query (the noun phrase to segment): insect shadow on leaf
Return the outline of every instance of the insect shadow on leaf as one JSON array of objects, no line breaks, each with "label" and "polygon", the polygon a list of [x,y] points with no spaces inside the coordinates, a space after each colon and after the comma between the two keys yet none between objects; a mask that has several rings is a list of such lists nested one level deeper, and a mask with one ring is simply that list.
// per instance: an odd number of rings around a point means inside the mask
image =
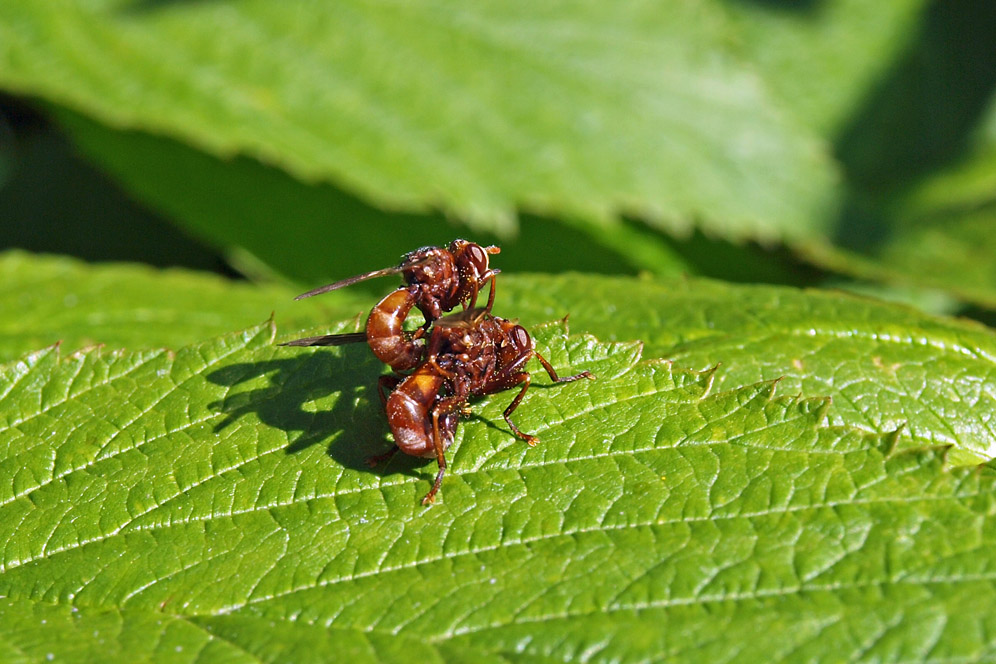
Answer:
[{"label": "insect shadow on leaf", "polygon": [[[330,349],[292,357],[229,365],[207,375],[208,381],[228,388],[229,393],[224,399],[210,403],[209,408],[225,415],[213,429],[218,432],[239,424],[247,415],[255,414],[261,424],[285,431],[289,442],[285,452],[294,454],[323,441],[329,441],[327,454],[346,467],[372,472],[366,459],[387,447],[387,429],[375,385],[383,366],[360,347]],[[414,462],[394,469],[417,476]],[[241,426],[260,426],[251,420]]]}]

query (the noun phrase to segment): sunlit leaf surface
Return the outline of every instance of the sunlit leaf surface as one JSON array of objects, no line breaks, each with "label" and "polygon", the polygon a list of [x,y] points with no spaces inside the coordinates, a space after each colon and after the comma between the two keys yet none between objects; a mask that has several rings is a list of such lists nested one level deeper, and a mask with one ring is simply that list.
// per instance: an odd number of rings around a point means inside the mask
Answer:
[{"label": "sunlit leaf surface", "polygon": [[[390,445],[374,385],[381,368],[363,347],[308,349],[276,347],[269,323],[169,351],[41,350],[0,366],[0,648],[9,659],[98,658],[107,661],[327,661],[331,653],[366,662],[426,660],[521,661],[807,661],[827,658],[940,661],[984,659],[994,648],[994,475],[987,465],[957,468],[945,457],[984,458],[992,403],[992,334],[983,328],[848,296],[714,284],[625,280],[642,298],[623,298],[620,279],[571,281],[593,304],[586,310],[579,296],[560,305],[572,311],[571,325],[530,323],[539,347],[560,371],[590,368],[599,380],[552,386],[541,371],[516,414],[519,426],[543,439],[534,449],[511,436],[500,416],[510,392],[474,402],[474,415],[460,425],[439,502],[428,509],[418,504],[435,473],[433,464],[401,457],[371,471],[364,459]],[[508,282],[501,301],[533,318],[568,282],[524,278]],[[918,371],[920,408],[936,415],[888,429],[882,421],[908,411],[884,394],[913,394]],[[633,341],[599,342],[613,323],[621,340],[642,328],[658,360]],[[776,382],[764,375],[796,360],[796,373]],[[350,330],[356,321],[345,317],[315,327]],[[591,313],[616,292],[612,317]],[[525,305],[528,290],[537,292],[534,308]],[[948,380],[944,395],[930,380]]]}]

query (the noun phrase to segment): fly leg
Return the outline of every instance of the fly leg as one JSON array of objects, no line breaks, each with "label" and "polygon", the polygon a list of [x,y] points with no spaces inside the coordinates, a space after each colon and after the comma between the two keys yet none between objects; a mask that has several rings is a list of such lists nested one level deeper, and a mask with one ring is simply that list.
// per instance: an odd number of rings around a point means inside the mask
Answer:
[{"label": "fly leg", "polygon": [[572,382],[584,378],[592,379],[596,378],[587,370],[572,376],[559,377],[549,362],[541,355],[537,352],[534,351],[534,355],[540,362],[553,382],[557,383]]},{"label": "fly leg", "polygon": [[[502,389],[509,389],[521,383],[523,387],[510,404],[505,410],[503,414],[505,420],[515,435],[524,440],[531,446],[535,446],[539,441],[538,437],[523,433],[510,418],[511,414],[517,407],[523,398],[531,383],[531,376],[527,371],[512,375],[508,370],[523,366],[525,361],[513,363],[494,379],[494,383],[500,385]],[[559,377],[548,361],[538,353],[533,350],[533,354],[539,360],[550,377],[556,383],[571,382],[582,378],[595,379],[589,371],[584,371],[576,375],[571,376]],[[528,359],[528,356],[524,355],[523,360]]]},{"label": "fly leg", "polygon": [[476,305],[477,298],[480,290],[490,281],[490,289],[488,301],[485,311],[489,313],[491,312],[495,298],[496,275],[502,271],[497,269],[492,269],[485,273],[479,284],[475,285],[469,301],[465,309],[473,309]]},{"label": "fly leg", "polygon": [[511,414],[517,407],[524,396],[530,385],[531,377],[528,372],[523,372],[514,377],[507,385],[507,389],[523,382],[522,388],[507,408],[503,411],[503,416],[508,425],[515,435],[523,440],[531,446],[535,446],[539,441],[538,437],[523,433],[514,423],[510,418]]},{"label": "fly leg", "polygon": [[492,311],[493,305],[495,298],[496,280],[496,276],[501,270],[492,270],[490,278],[490,289],[488,301],[486,308],[486,311],[490,313]]},{"label": "fly leg", "polygon": [[[428,505],[434,502],[436,493],[439,491],[447,466],[444,453],[449,443],[444,441],[440,426],[440,419],[463,406],[466,402],[466,397],[450,397],[441,401],[432,410],[432,427],[433,443],[439,469],[432,487],[422,500],[422,505]],[[454,431],[447,431],[448,436],[452,437]]]}]

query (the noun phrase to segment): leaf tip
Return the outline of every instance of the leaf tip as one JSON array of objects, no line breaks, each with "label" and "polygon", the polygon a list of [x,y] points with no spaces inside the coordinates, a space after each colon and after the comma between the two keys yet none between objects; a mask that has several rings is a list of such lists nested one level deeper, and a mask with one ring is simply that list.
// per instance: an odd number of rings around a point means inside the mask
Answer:
[{"label": "leaf tip", "polygon": [[881,446],[881,450],[885,458],[890,458],[894,456],[898,447],[898,443],[906,427],[905,423],[899,425],[896,429],[885,434],[882,440]]},{"label": "leaf tip", "polygon": [[276,337],[277,331],[275,320],[275,312],[272,310],[268,319],[262,323],[262,327],[269,333],[269,343],[273,343]]},{"label": "leaf tip", "polygon": [[[77,360],[82,359],[86,354],[94,353],[100,356],[105,348],[105,344],[101,343],[96,343],[94,344],[84,345],[68,355],[66,359]],[[118,349],[112,352],[119,354],[125,352],[124,349]],[[58,349],[61,343],[61,341],[52,346],[53,349]]]},{"label": "leaf tip", "polygon": [[704,392],[701,398],[705,398],[711,394],[715,383],[716,376],[722,363],[718,362],[712,366],[702,371],[701,374],[705,380]]}]

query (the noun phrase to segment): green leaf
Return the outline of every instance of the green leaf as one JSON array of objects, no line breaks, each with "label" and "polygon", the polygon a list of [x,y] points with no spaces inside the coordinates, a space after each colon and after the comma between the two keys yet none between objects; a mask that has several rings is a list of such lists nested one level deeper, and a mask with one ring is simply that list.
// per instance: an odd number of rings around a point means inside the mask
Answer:
[{"label": "green leaf", "polygon": [[[171,140],[133,132],[116,131],[63,110],[55,115],[80,147],[132,189],[133,193],[208,243],[230,252],[238,264],[247,252],[276,271],[304,283],[328,281],[390,264],[414,247],[444,244],[455,235],[452,222],[437,214],[401,214],[378,210],[332,186],[302,183],[283,172],[249,159],[221,160]],[[506,269],[558,271],[629,272],[635,267],[674,277],[693,270],[651,232],[635,232],[632,224],[621,224],[609,230],[581,219],[567,224],[526,216],[515,240],[500,240],[507,251]],[[498,236],[478,233],[473,239],[481,243],[497,243]],[[573,250],[564,253],[565,244]]]},{"label": "green leaf", "polygon": [[[418,505],[435,472],[433,464],[402,457],[372,471],[363,460],[388,445],[375,383],[381,368],[362,347],[306,349],[276,347],[269,324],[166,352],[89,350],[65,356],[51,347],[0,367],[0,653],[10,659],[186,660],[323,661],[332,653],[365,662],[426,660],[647,661],[978,660],[994,650],[996,476],[989,465],[961,469],[944,462],[963,447],[979,457],[992,436],[994,334],[978,326],[834,293],[729,286],[700,280],[667,283],[590,277],[505,279],[498,290],[503,305],[536,318],[548,308],[571,309],[572,335],[559,324],[531,325],[539,347],[560,372],[589,367],[599,380],[552,386],[541,371],[516,414],[517,424],[543,439],[535,449],[510,436],[501,416],[510,392],[474,402],[474,415],[459,426],[439,503],[427,509]],[[636,330],[672,360],[641,360],[640,343],[601,343],[587,333],[614,325],[620,340]],[[882,433],[874,419],[904,410],[933,412],[935,417]],[[794,377],[756,382],[761,374],[798,361]],[[934,443],[958,431],[953,450]],[[689,370],[718,358],[718,369]],[[946,381],[947,394],[937,394],[933,380]],[[350,329],[345,319],[322,330]]]},{"label": "green leaf", "polygon": [[958,5],[908,0],[869,3],[858,0],[832,0],[824,2],[730,2],[730,10],[743,36],[743,51],[758,67],[769,87],[802,123],[834,141],[849,191],[835,230],[826,240],[795,245],[803,255],[826,268],[881,284],[894,293],[914,291],[916,299],[952,297],[990,308],[996,307],[996,248],[991,230],[996,212],[992,193],[996,184],[996,107],[993,102],[995,60],[990,43],[996,24],[994,5],[984,0]]},{"label": "green leaf", "polygon": [[[69,254],[91,261],[127,260],[165,266],[181,264],[194,269],[215,270],[222,266],[217,253],[194,242],[189,236],[136,202],[109,178],[95,169],[82,158],[78,149],[54,127],[25,126],[22,119],[11,141],[6,141],[0,120],[0,155],[7,146],[13,158],[11,178],[6,182],[0,182],[0,217],[3,221],[3,246],[48,253]],[[0,99],[0,118],[10,110],[7,103]]]},{"label": "green leaf", "polygon": [[726,4],[741,35],[740,48],[758,67],[766,83],[778,96],[780,102],[793,111],[796,119],[831,139],[848,123],[852,121],[873,86],[889,74],[889,69],[909,44],[910,36],[924,15],[925,0],[883,0],[871,3],[860,0],[828,0],[819,2],[735,2]]},{"label": "green leaf", "polygon": [[[60,342],[70,350],[102,343],[114,348],[126,347],[144,349],[183,345],[239,327],[258,323],[275,312],[284,325],[305,326],[329,315],[328,301],[291,302],[295,292],[282,287],[258,287],[184,270],[156,270],[137,265],[118,265],[94,268],[73,259],[32,255],[18,250],[0,253],[0,310],[18,313],[0,319],[0,360],[9,360],[29,351]],[[343,305],[336,312],[340,318],[362,311],[369,299],[360,293],[345,292],[336,301]]]},{"label": "green leaf", "polygon": [[626,211],[670,229],[687,230],[693,223],[727,237],[811,237],[821,230],[837,179],[825,145],[784,117],[751,72],[731,51],[725,14],[716,2],[692,0],[671,4],[663,13],[656,3],[642,2],[626,7],[574,2],[527,6],[509,2],[470,7],[441,6],[425,1],[395,5],[308,2],[162,3],[124,0],[51,4],[35,0],[0,7],[0,85],[77,110],[106,124],[174,136],[214,155],[246,154],[279,166],[306,181],[330,181],[380,206],[414,212],[437,208],[480,229],[509,234],[517,208],[553,216],[574,216],[607,223]]},{"label": "green leaf", "polygon": [[955,445],[951,461],[974,463],[996,456],[996,431],[989,415],[996,388],[996,339],[991,329],[965,321],[927,315],[913,309],[835,292],[803,291],[778,287],[742,287],[704,280],[658,281],[576,275],[544,277],[542,287],[503,276],[501,298],[513,302],[527,324],[569,313],[572,326],[606,339],[643,339],[649,356],[670,358],[682,365],[703,370],[721,364],[719,384],[725,389],[776,379],[786,392],[833,397],[830,421],[884,433],[905,426],[919,438],[934,445]]},{"label": "green leaf", "polygon": [[[988,328],[844,294],[770,287],[744,287],[697,279],[671,281],[578,275],[519,275],[503,273],[495,312],[533,326],[570,315],[571,327],[610,340],[642,340],[648,356],[672,358],[699,371],[722,365],[718,380],[725,389],[778,379],[786,391],[833,397],[831,421],[884,433],[904,425],[918,437],[935,445],[956,445],[952,460],[971,464],[994,456],[996,433],[988,415],[995,377],[996,341]],[[179,345],[263,318],[273,311],[283,340],[328,332],[327,321],[351,319],[358,326],[378,296],[348,289],[301,302],[290,300],[298,291],[273,287],[258,289],[179,271],[162,272],[127,266],[89,268],[65,259],[39,259],[15,252],[0,260],[0,271],[10,288],[0,305],[20,314],[4,321],[0,358],[12,358],[27,350],[61,341],[70,350],[100,342],[112,348],[153,349]],[[378,282],[382,295],[392,287],[384,280]],[[504,267],[505,252],[495,258],[495,266]],[[357,348],[351,357],[365,357]]]}]

